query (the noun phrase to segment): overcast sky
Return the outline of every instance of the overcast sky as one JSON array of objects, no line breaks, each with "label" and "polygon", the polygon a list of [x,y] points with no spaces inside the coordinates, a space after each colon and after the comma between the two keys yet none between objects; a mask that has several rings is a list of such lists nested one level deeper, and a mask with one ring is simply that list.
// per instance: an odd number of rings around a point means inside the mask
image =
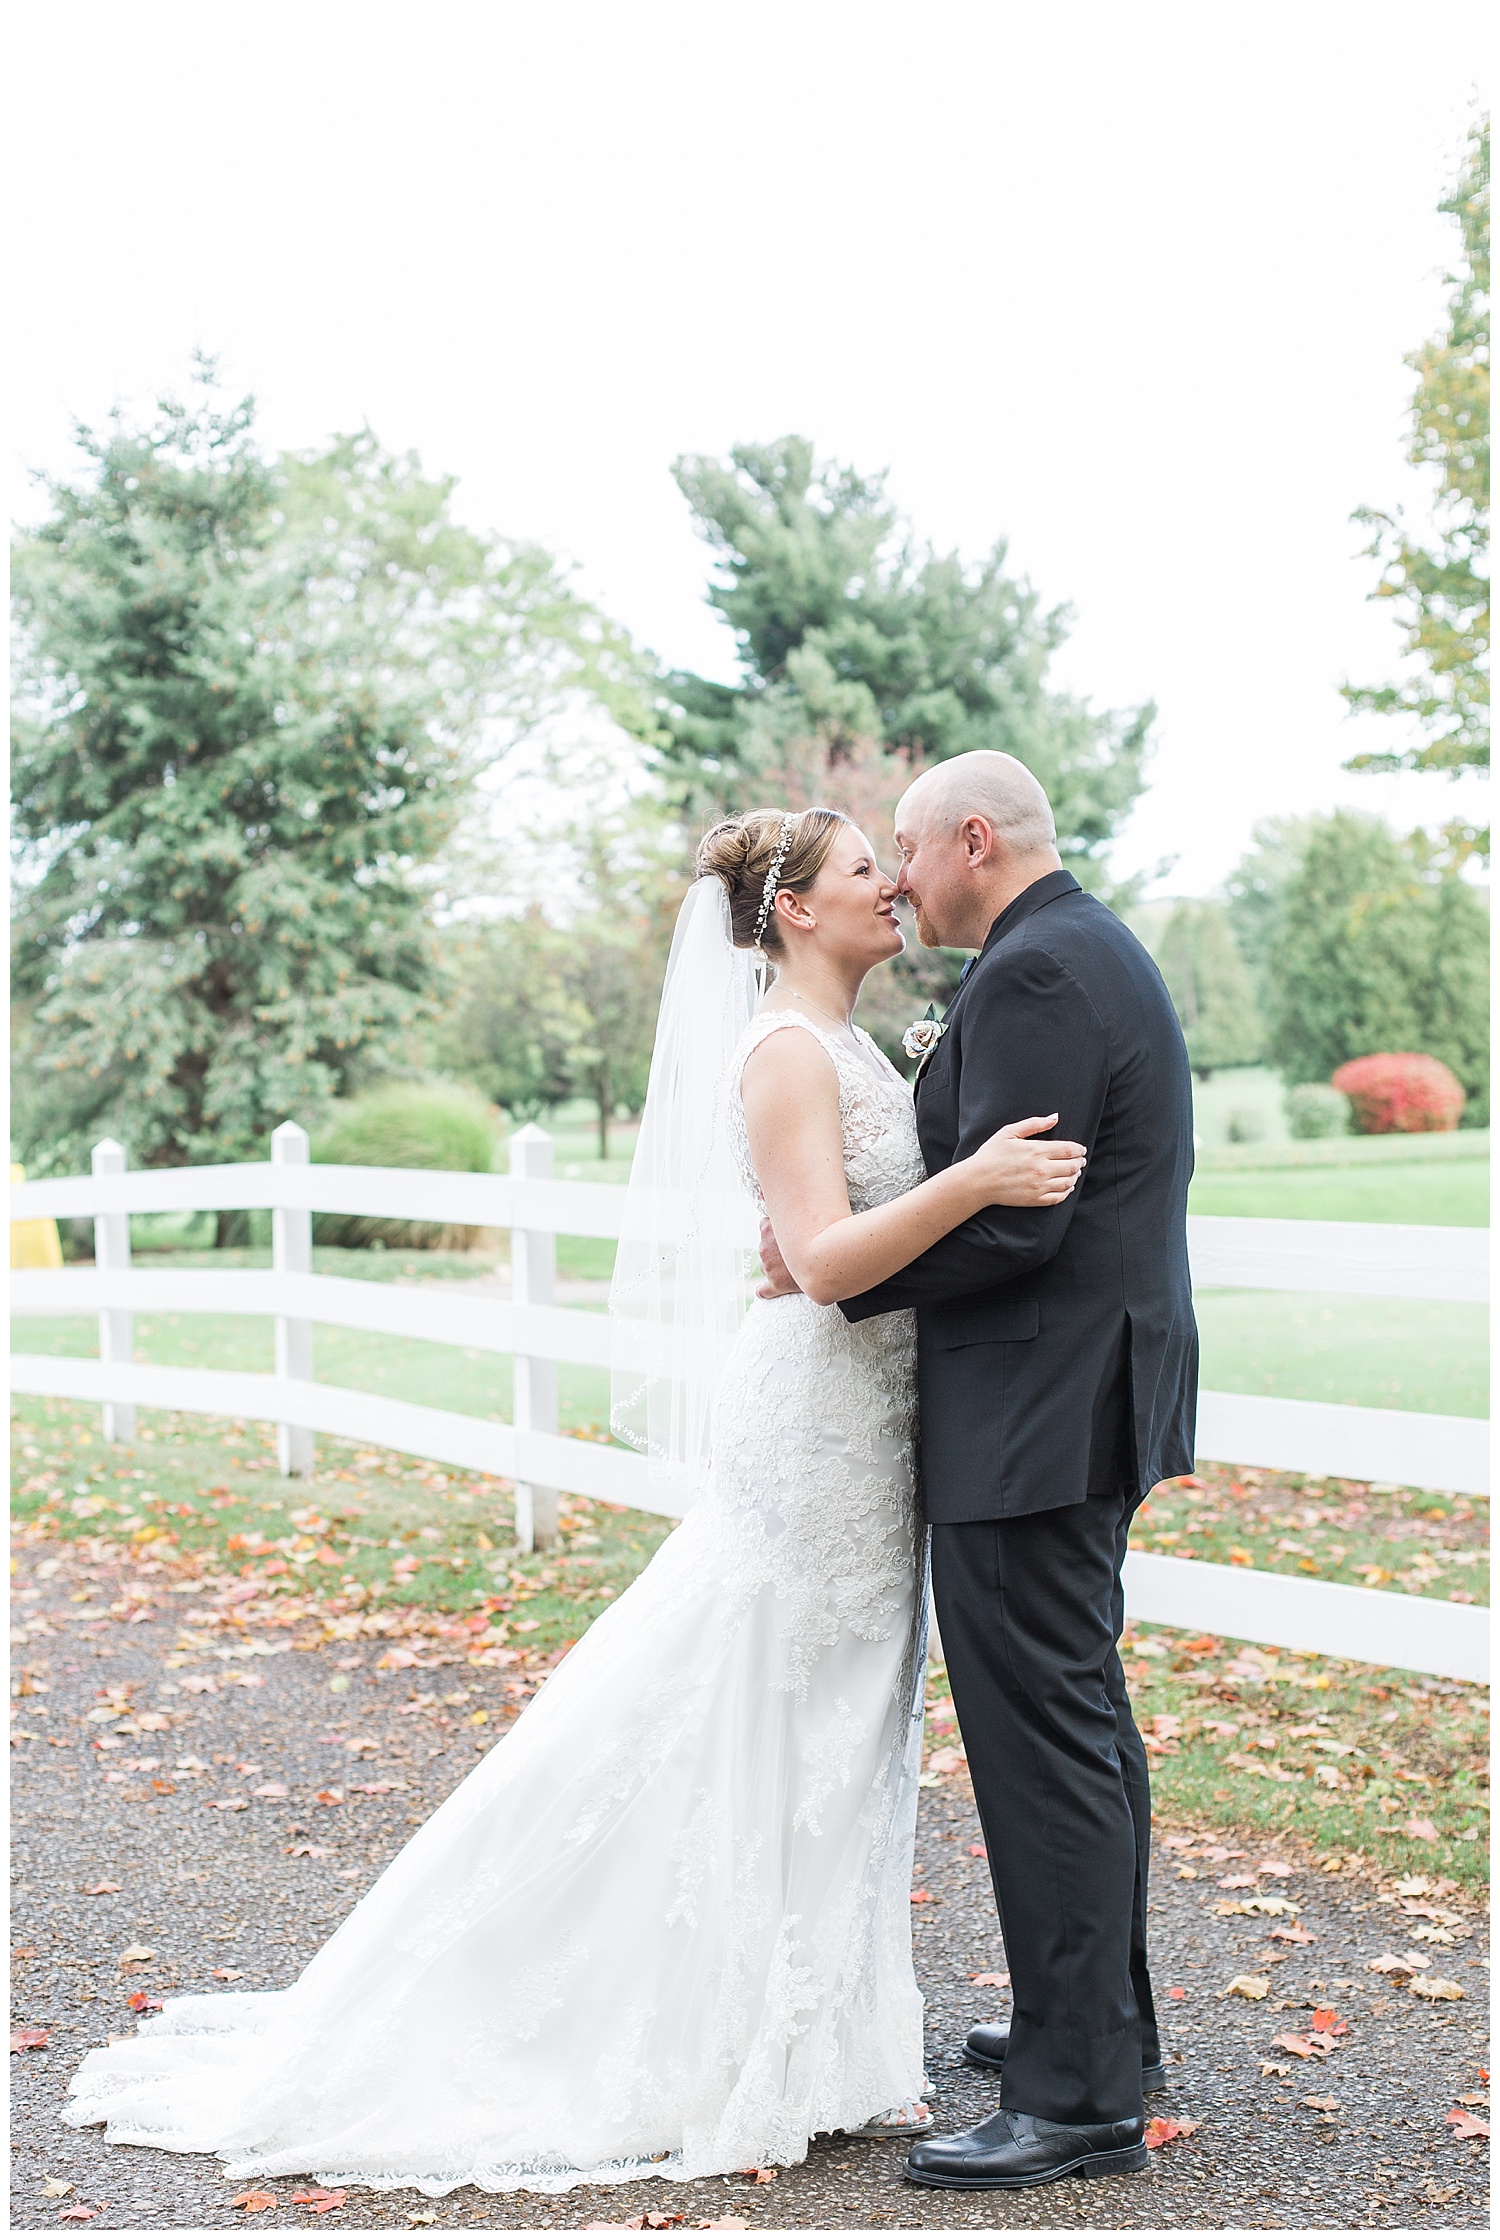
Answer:
[{"label": "overcast sky", "polygon": [[707,561],[668,472],[675,455],[798,431],[861,469],[890,468],[890,491],[925,536],[976,557],[1005,534],[1014,566],[1078,617],[1058,678],[1100,705],[1160,704],[1152,783],[1115,852],[1122,873],[1177,858],[1160,891],[1210,892],[1265,816],[1351,802],[1429,824],[1484,804],[1476,781],[1358,779],[1339,767],[1359,746],[1393,744],[1392,726],[1346,721],[1338,682],[1388,675],[1396,646],[1348,515],[1358,503],[1422,505],[1422,481],[1402,460],[1409,353],[1438,322],[1453,231],[1433,207],[1452,174],[1484,66],[1484,16],[1467,6],[1199,5],[751,6],[336,4],[49,4],[17,11],[19,246],[14,392],[15,510],[35,511],[26,469],[67,463],[69,421],[183,382],[194,345],[221,352],[228,384],[257,392],[267,441],[299,446],[360,423],[460,479],[460,508],[473,522],[541,540],[578,561],[585,586],[662,658],[729,675],[728,636],[702,603]]}]

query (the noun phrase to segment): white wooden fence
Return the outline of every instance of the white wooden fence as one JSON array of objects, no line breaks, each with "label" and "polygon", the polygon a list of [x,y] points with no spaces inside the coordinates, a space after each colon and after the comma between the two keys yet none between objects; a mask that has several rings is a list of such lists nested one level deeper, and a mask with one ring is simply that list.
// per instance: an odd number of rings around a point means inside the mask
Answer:
[{"label": "white wooden fence", "polygon": [[[643,1460],[618,1448],[557,1435],[556,1363],[608,1368],[626,1339],[604,1315],[555,1306],[555,1235],[618,1237],[625,1192],[617,1187],[552,1180],[552,1141],[535,1126],[515,1134],[509,1176],[310,1165],[304,1131],[289,1122],[274,1132],[270,1163],[129,1172],[118,1144],[97,1146],[91,1175],[13,1186],[12,1219],[93,1218],[95,1266],[12,1272],[13,1311],[28,1315],[99,1315],[99,1358],[12,1355],[14,1390],[100,1403],[106,1438],[132,1440],[136,1406],[274,1421],[283,1472],[307,1474],[317,1431],[514,1479],[518,1539],[527,1549],[555,1539],[559,1489],[652,1509]],[[1132,1617],[1470,1680],[1487,1677],[1487,1610],[1167,1557],[1131,1554],[1125,1576]],[[1197,1285],[1483,1302],[1488,1297],[1488,1233],[1480,1230],[1197,1217],[1188,1224]],[[1200,1396],[1197,1452],[1207,1460],[1485,1494],[1489,1424],[1477,1420],[1204,1391]],[[509,1229],[512,1238],[510,1296],[312,1275],[311,1216],[317,1212]],[[511,1356],[514,1400],[510,1424],[314,1381],[313,1326],[321,1322]],[[130,1264],[130,1214],[270,1208],[274,1262],[270,1271],[141,1269]],[[262,1314],[275,1320],[274,1375],[144,1365],[132,1360],[132,1314]]]}]

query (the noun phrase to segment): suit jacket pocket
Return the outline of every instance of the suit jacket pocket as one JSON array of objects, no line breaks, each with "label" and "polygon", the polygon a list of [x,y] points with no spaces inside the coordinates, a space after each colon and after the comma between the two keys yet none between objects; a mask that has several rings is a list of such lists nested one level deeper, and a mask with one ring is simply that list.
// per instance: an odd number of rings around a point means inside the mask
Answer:
[{"label": "suit jacket pocket", "polygon": [[1006,1299],[970,1305],[943,1322],[935,1333],[939,1345],[947,1350],[976,1345],[1034,1339],[1039,1334],[1040,1302]]}]

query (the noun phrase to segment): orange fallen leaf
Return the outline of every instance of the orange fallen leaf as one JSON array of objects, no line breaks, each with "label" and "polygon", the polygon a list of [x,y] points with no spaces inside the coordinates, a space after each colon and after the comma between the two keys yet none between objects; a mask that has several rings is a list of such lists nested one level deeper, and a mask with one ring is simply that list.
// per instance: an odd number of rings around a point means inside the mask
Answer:
[{"label": "orange fallen leaf", "polygon": [[320,2215],[343,2206],[348,2198],[345,2190],[330,2190],[320,2187],[292,2194],[293,2205],[304,2205],[310,2207],[314,2214]]},{"label": "orange fallen leaf", "polygon": [[242,1979],[244,1971],[227,1967],[219,1967],[211,1971],[213,1978],[221,1981],[230,1982]]},{"label": "orange fallen leaf", "polygon": [[1444,2120],[1452,2129],[1456,2139],[1484,2138],[1490,2137],[1490,2124],[1469,2110],[1455,2107]]},{"label": "orange fallen leaf", "polygon": [[1303,2098],[1301,2105],[1311,2107],[1321,2112],[1328,2113],[1338,2112],[1341,2102],[1330,2096],[1309,2095]]},{"label": "orange fallen leaf", "polygon": [[81,2204],[77,2204],[59,2212],[59,2221],[89,2221],[99,2213],[98,2209]]},{"label": "orange fallen leaf", "polygon": [[915,1905],[933,1902],[931,1892],[924,1888],[910,1892],[910,1902]]},{"label": "orange fallen leaf", "polygon": [[46,2030],[30,2027],[22,2027],[12,2030],[10,2041],[10,2051],[15,2052],[45,2049],[49,2044],[49,2035]]},{"label": "orange fallen leaf", "polygon": [[1148,2149],[1157,2151],[1175,2139],[1191,2135],[1197,2128],[1196,2122],[1186,2118],[1178,2119],[1154,2117],[1147,2124],[1145,2130],[1145,2143]]},{"label": "orange fallen leaf", "polygon": [[1177,1986],[1168,1988],[1166,1994],[1170,1998],[1180,2000],[1185,1998],[1187,1994],[1185,1987]]},{"label": "orange fallen leaf", "polygon": [[969,1848],[969,1855],[987,1860],[989,1856],[985,1844],[972,1844]]},{"label": "orange fallen leaf", "polygon": [[1005,1989],[1010,1987],[1011,1978],[1009,1973],[983,1973],[970,1977],[971,1983],[979,1987]]},{"label": "orange fallen leaf", "polygon": [[345,1800],[342,1792],[334,1789],[322,1789],[316,1792],[316,1802],[321,1805],[329,1807],[342,1805]]},{"label": "orange fallen leaf", "polygon": [[1318,2007],[1313,2014],[1311,2028],[1315,2032],[1323,2032],[1335,2037],[1347,2034],[1348,2026],[1338,2015],[1335,2009],[1328,2007]]},{"label": "orange fallen leaf", "polygon": [[119,1883],[109,1880],[102,1880],[83,1887],[82,1894],[92,1896],[117,1893],[123,1888]]},{"label": "orange fallen leaf", "polygon": [[307,1842],[290,1844],[283,1847],[285,1855],[289,1857],[326,1857],[332,1855],[331,1847]]},{"label": "orange fallen leaf", "polygon": [[1316,1940],[1314,1934],[1295,1922],[1274,1926],[1269,1932],[1270,1938],[1306,1946]]},{"label": "orange fallen leaf", "polygon": [[1277,2034],[1272,2042],[1302,2059],[1317,2059],[1319,2049],[1304,2036],[1294,2033],[1289,2032]]},{"label": "orange fallen leaf", "polygon": [[278,2197],[273,2194],[262,2190],[253,2189],[233,2199],[231,2206],[242,2210],[246,2215],[255,2215],[278,2205]]},{"label": "orange fallen leaf", "polygon": [[150,1995],[143,1991],[137,1991],[129,1996],[127,2003],[132,2011],[138,2013],[161,2010],[163,2003],[161,1999]]},{"label": "orange fallen leaf", "polygon": [[735,2174],[750,2180],[757,2185],[764,2185],[774,2182],[777,2174],[775,2167],[764,2168],[752,2166]]},{"label": "orange fallen leaf", "polygon": [[1426,1842],[1439,1840],[1439,1830],[1431,1819],[1423,1817],[1412,1817],[1404,1826],[1403,1832],[1411,1838]]}]

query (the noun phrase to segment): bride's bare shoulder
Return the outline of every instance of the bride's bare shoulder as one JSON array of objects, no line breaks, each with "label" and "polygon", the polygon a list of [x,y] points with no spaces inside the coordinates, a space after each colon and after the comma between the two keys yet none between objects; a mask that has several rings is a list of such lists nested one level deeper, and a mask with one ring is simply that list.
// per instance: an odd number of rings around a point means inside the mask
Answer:
[{"label": "bride's bare shoulder", "polygon": [[819,1036],[793,1014],[762,1014],[762,1031],[744,1061],[741,1078],[742,1093],[747,1105],[789,1095],[838,1102],[838,1070]]}]

